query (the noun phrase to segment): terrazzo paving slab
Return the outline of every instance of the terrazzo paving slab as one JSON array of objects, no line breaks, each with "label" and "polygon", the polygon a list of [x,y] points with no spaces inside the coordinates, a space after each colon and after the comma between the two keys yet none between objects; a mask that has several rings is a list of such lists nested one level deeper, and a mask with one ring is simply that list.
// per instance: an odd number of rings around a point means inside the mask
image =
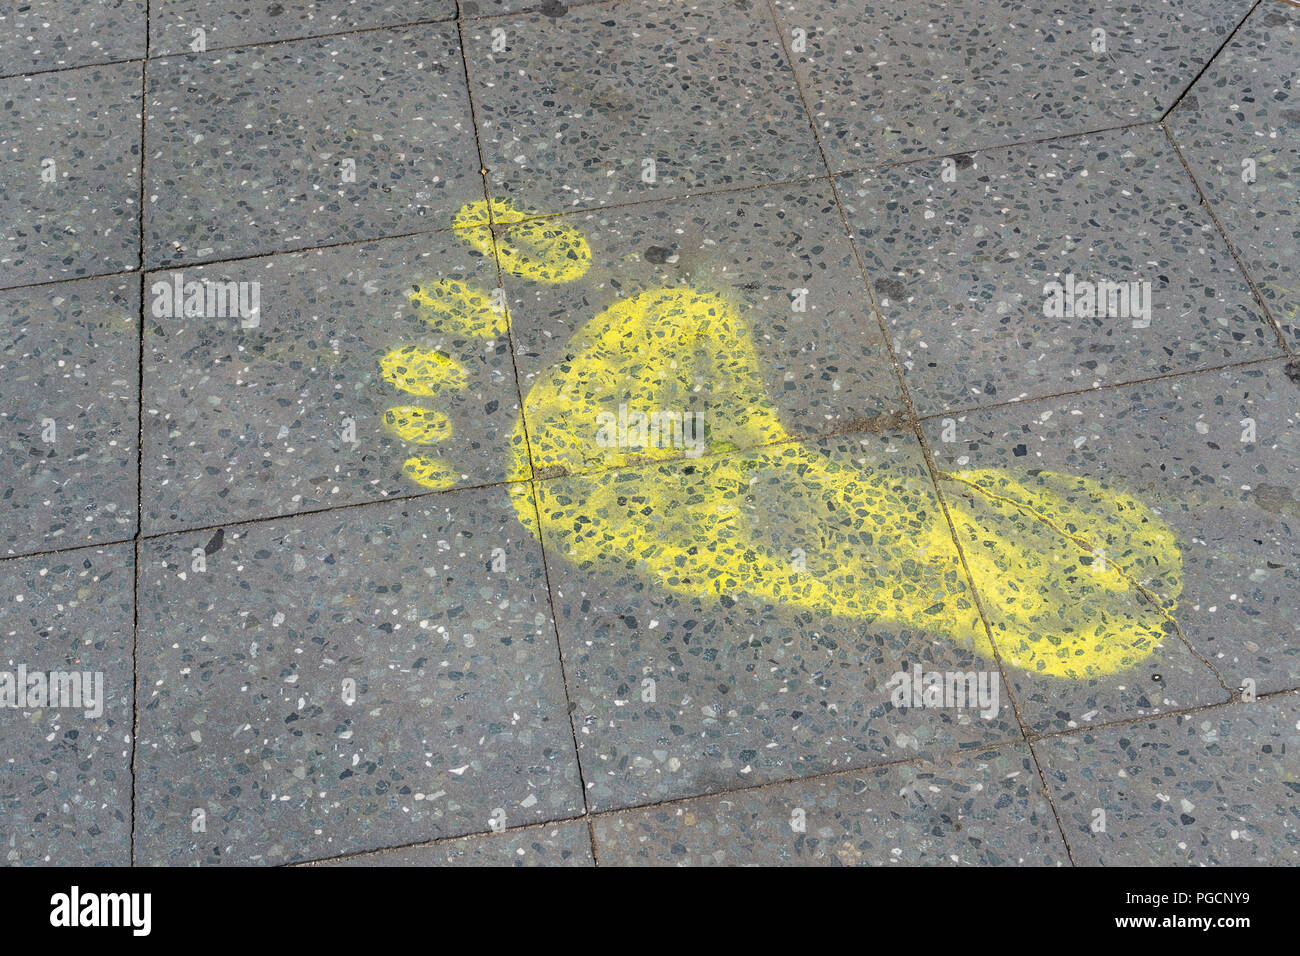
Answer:
[{"label": "terrazzo paving slab", "polygon": [[455,25],[434,24],[151,61],[149,65],[147,265],[159,266],[248,255],[445,228],[454,209],[482,195],[479,168]]},{"label": "terrazzo paving slab", "polygon": [[386,503],[313,516],[150,540],[143,548],[140,593],[140,683],[136,852],[140,863],[282,863],[344,854],[577,815],[582,804],[539,548],[516,523],[500,489],[451,494],[423,507]]},{"label": "terrazzo paving slab", "polygon": [[827,0],[775,0],[774,6],[832,170],[838,172],[918,155],[933,155],[1159,119],[1253,5],[1251,0],[1184,0],[1178,3],[1081,5],[1060,3],[921,0],[904,4],[865,4]]},{"label": "terrazzo paving slab", "polygon": [[[1150,127],[895,167],[837,182],[917,408],[924,414],[1053,394],[1280,354],[1280,344],[1164,134]],[[1118,295],[1089,293],[1101,283],[1120,284]]]},{"label": "terrazzo paving slab", "polygon": [[1300,8],[1271,1],[1260,5],[1169,117],[1168,126],[1206,197],[1269,307],[1294,346],[1300,345],[1300,293],[1296,280],[1296,265],[1300,260],[1300,97],[1294,78],[1300,70]]},{"label": "terrazzo paving slab", "polygon": [[1300,696],[1288,695],[1147,722],[1047,739],[1034,744],[1077,865],[1171,866],[1178,865],[1294,865],[1300,861],[1300,815],[1295,796],[1300,787]]},{"label": "terrazzo paving slab", "polygon": [[[1293,609],[1300,542],[1296,494],[1300,390],[1296,368],[1273,362],[954,416],[946,442],[944,420],[926,422],[926,432],[940,472],[978,483],[982,491],[956,480],[942,480],[944,495],[964,508],[990,509],[989,494],[1002,494],[1024,511],[1023,524],[1051,541],[1072,528],[1073,540],[1059,560],[1077,567],[1071,579],[1091,594],[1085,625],[1098,628],[1102,646],[1128,647],[1121,672],[1108,679],[1130,685],[1121,697],[1144,712],[1197,702],[1210,688],[1189,682],[1196,669],[1180,649],[1169,614],[1189,643],[1221,673],[1228,686],[1262,693],[1300,687],[1300,643]],[[1006,554],[988,556],[974,572],[998,634],[998,617],[1014,598]],[[1044,684],[1032,697],[1044,711],[1060,709],[1059,718],[1084,723],[1091,698],[1073,701],[1055,684]],[[1021,477],[1019,487],[988,480],[987,468]],[[1139,598],[1131,582],[1137,580],[1161,608]],[[962,547],[978,556],[980,542],[967,538]],[[1110,491],[1094,498],[1097,485]]]},{"label": "terrazzo paving slab", "polygon": [[0,562],[0,712],[4,745],[0,760],[0,852],[6,865],[130,865],[131,813],[133,550],[129,544],[102,549],[87,549]]},{"label": "terrazzo paving slab", "polygon": [[126,63],[0,80],[0,155],[5,156],[6,174],[0,182],[0,286],[5,287],[123,271],[138,265],[141,64]]},{"label": "terrazzo paving slab", "polygon": [[[866,287],[827,183],[809,183],[560,217],[546,221],[549,228],[572,230],[589,242],[591,267],[571,282],[551,284],[505,275],[517,365],[528,411],[533,459],[538,469],[562,467],[571,473],[619,465],[641,453],[628,443],[601,440],[597,415],[677,413],[698,416],[710,447],[746,447],[790,435],[812,435],[861,428],[868,419],[901,412],[903,404],[878,323],[862,306]],[[700,320],[681,340],[674,337],[684,297],[699,295],[719,308],[717,321]],[[751,427],[758,407],[770,402],[780,420],[780,430]],[[525,245],[514,237],[530,225],[502,229],[505,246]],[[547,444],[550,429],[574,437],[574,443]],[[599,373],[587,374],[581,356],[606,356],[594,362]],[[674,438],[679,455],[690,451]]]},{"label": "terrazzo paving slab", "polygon": [[741,0],[683,3],[672,0],[636,0],[626,3],[577,7],[558,18],[539,13],[505,21],[487,20],[465,24],[464,40],[489,187],[495,196],[515,200],[541,213],[669,196],[721,186],[758,185],[825,173],[797,88],[763,2]]},{"label": "terrazzo paving slab", "polygon": [[253,0],[153,0],[151,7],[151,49],[154,55],[180,54],[194,49],[196,44],[205,50],[270,41],[279,41],[424,21],[450,20],[456,16],[456,0],[288,0],[266,3]]},{"label": "terrazzo paving slab", "polygon": [[[364,245],[150,274],[145,369],[145,526],[151,531],[196,527],[424,492],[405,474],[406,461],[430,455],[449,466],[448,485],[482,484],[528,475],[526,455],[518,475],[508,449],[520,406],[507,335],[480,339],[457,325],[428,322],[430,305],[413,297],[445,280],[488,289],[496,286],[496,265],[468,246],[465,230]],[[155,305],[166,312],[178,275],[186,283],[242,282],[258,289],[260,308],[255,327],[239,316],[184,318],[153,315]],[[423,349],[459,363],[464,381],[431,395],[400,392],[384,372],[384,357],[396,349]],[[423,410],[436,417],[436,434],[404,434],[400,425]]]},{"label": "terrazzo paving slab", "polygon": [[102,278],[0,292],[0,425],[5,435],[0,487],[0,540],[7,555],[126,539],[135,534],[137,489],[139,277],[133,276]]},{"label": "terrazzo paving slab", "polygon": [[146,45],[146,0],[20,0],[0,10],[0,75],[6,75],[57,69],[144,57]]},{"label": "terrazzo paving slab", "polygon": [[[1006,695],[985,716],[975,709],[894,707],[891,681],[919,664],[927,672],[989,672],[993,665],[972,653],[969,629],[979,623],[915,441],[908,435],[884,434],[794,446],[539,483],[548,563],[590,808],[605,810],[987,745],[1022,736]],[[749,569],[775,565],[756,580]]]},{"label": "terrazzo paving slab", "polygon": [[472,837],[328,861],[328,865],[355,867],[427,867],[450,866],[487,867],[594,866],[589,833],[586,822],[578,821],[551,827],[530,828],[516,832]]},{"label": "terrazzo paving slab", "polygon": [[902,765],[763,788],[600,817],[593,824],[601,864],[699,866],[774,865],[874,866],[885,865],[1069,865],[1069,860],[1028,748],[1022,745],[962,758]]}]

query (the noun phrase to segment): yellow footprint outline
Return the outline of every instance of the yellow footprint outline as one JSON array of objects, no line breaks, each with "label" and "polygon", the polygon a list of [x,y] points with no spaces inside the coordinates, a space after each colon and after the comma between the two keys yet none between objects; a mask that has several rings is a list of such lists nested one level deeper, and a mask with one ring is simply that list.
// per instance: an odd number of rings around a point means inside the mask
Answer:
[{"label": "yellow footprint outline", "polygon": [[[613,561],[693,599],[741,594],[838,617],[879,618],[935,632],[991,658],[988,633],[966,583],[951,532],[956,531],[1004,662],[1023,670],[1069,678],[1089,678],[1133,667],[1151,654],[1169,632],[1181,586],[1181,557],[1172,531],[1145,504],[1085,478],[1043,472],[1018,476],[991,470],[945,475],[961,488],[948,503],[951,531],[927,475],[914,479],[791,441],[765,388],[744,307],[719,294],[687,288],[651,288],[617,300],[585,323],[570,341],[565,362],[539,375],[527,394],[510,443],[512,474],[564,474],[565,479],[509,486],[519,522],[539,538],[538,513],[550,544],[578,566]],[[585,275],[593,258],[586,237],[563,221],[537,217],[497,200],[467,204],[456,216],[457,235],[516,277],[553,285]],[[686,463],[679,447],[592,450],[592,424],[614,404],[657,409],[703,389],[736,417],[712,424],[708,457]],[[437,326],[488,339],[508,333],[510,319],[502,298],[453,279],[418,288],[411,301]],[[464,370],[446,354],[400,345],[380,361],[385,379],[407,393],[435,398],[464,385]],[[446,441],[451,427],[438,412],[398,405],[384,419],[399,439],[421,447]],[[451,468],[422,451],[407,459],[404,472],[422,487],[441,489],[456,483]],[[778,517],[816,543],[798,568],[789,558],[791,538],[772,538]],[[585,475],[593,458],[609,471]],[[495,222],[495,235],[479,224]]]}]

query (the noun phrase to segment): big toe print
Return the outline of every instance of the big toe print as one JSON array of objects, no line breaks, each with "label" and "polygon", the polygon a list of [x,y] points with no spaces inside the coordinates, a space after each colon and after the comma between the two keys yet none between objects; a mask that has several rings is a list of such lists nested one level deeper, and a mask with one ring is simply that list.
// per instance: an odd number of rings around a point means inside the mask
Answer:
[{"label": "big toe print", "polygon": [[[662,588],[703,600],[749,597],[835,616],[884,619],[935,632],[989,657],[993,649],[951,543],[956,532],[1003,661],[1016,668],[1067,678],[1087,678],[1132,667],[1147,657],[1174,628],[1172,615],[1181,586],[1181,559],[1172,531],[1143,503],[1083,478],[1045,473],[1017,475],[988,471],[944,475],[951,527],[924,475],[899,474],[887,463],[835,457],[789,437],[768,394],[743,303],[724,295],[683,287],[634,290],[594,315],[572,338],[562,360],[537,378],[526,396],[510,450],[520,473],[573,478],[512,486],[519,521],[554,545],[560,555],[581,565],[610,562],[636,570]],[[591,247],[572,227],[495,202],[470,204],[457,220],[498,222],[495,235],[467,228],[463,235],[510,275],[544,284],[579,281],[591,266]],[[492,292],[446,281],[415,292],[428,321],[479,336],[508,335],[510,316]],[[415,450],[404,466],[413,482],[432,489],[450,485],[449,471],[431,450],[448,435],[446,418],[424,403],[390,408],[385,424]],[[386,380],[411,395],[436,401],[464,384],[455,356],[398,346],[381,361]],[[703,420],[692,408],[726,409]]]}]

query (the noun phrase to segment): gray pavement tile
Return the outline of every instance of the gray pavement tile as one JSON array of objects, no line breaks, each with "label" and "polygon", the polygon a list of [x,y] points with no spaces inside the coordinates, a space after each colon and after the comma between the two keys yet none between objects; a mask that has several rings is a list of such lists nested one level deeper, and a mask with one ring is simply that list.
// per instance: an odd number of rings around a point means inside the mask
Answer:
[{"label": "gray pavement tile", "polygon": [[[1004,654],[1024,651],[1011,637],[1017,617],[1033,617],[1036,601],[1040,637],[1060,636],[1080,678],[1089,660],[1111,675],[1106,681],[1133,682],[1124,698],[1140,693],[1139,712],[1195,703],[1211,691],[1208,682],[1190,683],[1196,667],[1184,657],[1169,617],[1195,649],[1214,664],[1230,687],[1251,687],[1260,694],[1300,686],[1300,628],[1293,611],[1300,551],[1296,488],[1300,397],[1293,372],[1280,362],[1190,375],[1134,386],[976,412],[925,424],[939,470],[965,479],[941,481],[945,495],[962,512],[1019,509],[1025,530],[1038,526],[1042,547],[1023,549],[1027,559],[1048,569],[1037,574],[1053,586],[1018,591],[1009,552],[988,553],[974,535],[960,535]],[[1159,609],[1135,596],[1134,580],[1162,602]],[[1059,552],[1047,551],[1047,543],[1062,540],[1061,530],[1074,536]],[[1060,696],[1054,686],[1043,686],[1045,710]],[[1078,709],[1091,700],[1060,709],[1082,724]],[[1079,613],[1055,615],[1056,602]],[[1015,505],[995,503],[989,494],[1011,499]]]},{"label": "gray pavement tile", "polygon": [[1277,2],[1262,3],[1169,117],[1169,128],[1214,211],[1276,319],[1294,347],[1300,347],[1300,291],[1295,278],[1300,256],[1300,205],[1296,200],[1300,179],[1300,97],[1294,78],[1300,70],[1300,9]]},{"label": "gray pavement tile", "polygon": [[[1280,354],[1278,341],[1166,137],[1155,126],[972,155],[949,161],[931,160],[843,178],[837,182],[917,408],[924,414],[1061,393]],[[1088,284],[1123,283],[1127,301],[1103,295],[1080,301]],[[1053,283],[1069,303],[1057,309]]]},{"label": "gray pavement tile", "polygon": [[[901,411],[904,406],[879,324],[863,307],[865,284],[827,182],[807,183],[557,217],[544,223],[580,234],[589,242],[591,266],[583,276],[562,284],[537,283],[510,274],[511,259],[504,262],[515,352],[529,420],[532,457],[537,469],[562,467],[571,473],[624,464],[642,455],[638,448],[601,441],[596,417],[669,411],[701,416],[709,449],[748,447],[793,435],[814,435],[861,427],[863,420]],[[505,247],[526,246],[514,233],[537,226],[527,223],[502,230]],[[758,407],[770,408],[780,421],[758,426]],[[717,309],[717,317],[690,312],[694,304]]]},{"label": "gray pavement tile", "polygon": [[457,208],[483,192],[455,25],[434,24],[159,60],[149,64],[146,260],[150,267],[249,255],[444,228]]},{"label": "gray pavement tile", "polygon": [[770,865],[876,866],[881,865],[1069,865],[1066,851],[1027,746],[1021,745],[961,758],[901,765],[751,790],[600,817],[594,823],[597,853],[603,865],[665,865],[688,866]]},{"label": "gray pavement tile", "polygon": [[547,555],[591,809],[610,809],[982,746],[1022,737],[1006,695],[986,717],[973,708],[895,707],[891,683],[899,672],[989,672],[994,665],[971,649],[987,642],[914,437],[886,434],[799,444],[537,483]]},{"label": "gray pavement tile", "polygon": [[423,867],[456,866],[486,867],[595,866],[587,824],[582,820],[553,826],[530,828],[516,832],[470,837],[419,846],[326,861],[326,865],[356,867]]},{"label": "gray pavement tile", "polygon": [[[427,491],[407,474],[408,461],[439,462],[446,467],[440,487],[484,484],[529,475],[527,461],[507,454],[520,407],[507,334],[478,338],[453,316],[445,322],[411,296],[437,293],[441,280],[490,292],[497,285],[496,266],[464,241],[468,232],[490,245],[486,227],[148,275],[146,309],[144,509],[148,531],[193,528]],[[158,317],[153,311],[170,311],[177,276],[185,283],[244,282],[250,296],[256,282],[261,305],[255,327],[238,317]],[[384,357],[406,347],[438,353],[459,365],[464,379],[430,394],[403,394],[384,376]],[[407,435],[402,424],[418,418],[430,428]]]},{"label": "gray pavement tile", "polygon": [[143,57],[146,49],[146,0],[20,0],[0,10],[0,76],[80,66]]},{"label": "gray pavement tile", "polygon": [[432,20],[450,20],[456,16],[456,0],[282,0],[266,3],[253,0],[153,0],[150,10],[151,50],[153,55],[181,54],[191,50],[210,51],[227,47],[271,41],[279,41]]},{"label": "gray pavement tile", "polygon": [[[425,505],[389,503],[196,534],[153,539],[143,547],[140,592],[140,686],[136,843],[140,863],[279,863],[344,854],[577,815],[582,801],[539,548],[518,525],[500,488],[449,494]],[[196,572],[195,551],[207,569]]]},{"label": "gray pavement tile", "polygon": [[137,497],[139,276],[101,278],[0,292],[0,422],[6,434],[0,483],[0,542],[8,555],[125,539],[135,534]]},{"label": "gray pavement tile", "polygon": [[[129,865],[131,825],[132,646],[134,561],[131,544],[0,562],[0,711],[3,746],[0,792],[0,852],[6,865]],[[58,691],[50,694],[51,674]]]},{"label": "gray pavement tile", "polygon": [[1252,6],[1253,0],[1198,0],[1146,5],[1116,2],[1083,5],[1032,0],[992,4],[979,0],[918,0],[903,4],[866,4],[828,0],[776,0],[775,7],[832,170],[838,172],[918,155],[933,155],[1159,119]]},{"label": "gray pavement tile", "polygon": [[575,7],[559,18],[538,13],[506,21],[486,20],[465,24],[466,53],[490,190],[497,197],[518,201],[538,213],[678,195],[707,188],[761,184],[823,174],[825,169],[766,4],[757,0],[636,0],[622,4]]},{"label": "gray pavement tile", "polygon": [[141,63],[127,63],[0,80],[0,154],[6,157],[6,176],[0,183],[0,285],[4,287],[122,271],[138,266]]},{"label": "gray pavement tile", "polygon": [[1034,745],[1077,864],[1092,865],[1294,865],[1300,862],[1300,812],[1295,803],[1300,787],[1300,696],[1288,695],[1163,719],[1042,740]]}]

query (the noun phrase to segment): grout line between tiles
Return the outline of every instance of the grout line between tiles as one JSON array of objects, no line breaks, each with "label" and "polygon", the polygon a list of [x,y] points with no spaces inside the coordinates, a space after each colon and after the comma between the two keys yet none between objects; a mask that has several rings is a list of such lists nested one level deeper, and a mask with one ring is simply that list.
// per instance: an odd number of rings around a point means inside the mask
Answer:
[{"label": "grout line between tiles", "polygon": [[1159,122],[1163,124],[1211,66],[1215,62],[1263,0],[1255,0],[1250,9],[1236,24],[1192,79],[1159,118]]},{"label": "grout line between tiles", "polygon": [[504,298],[505,280],[497,239],[497,225],[494,220],[492,199],[483,154],[477,107],[470,81],[463,26],[458,23],[458,37],[478,155],[488,222],[488,228],[497,276],[497,289],[502,291],[507,333],[507,345],[511,359],[522,432],[529,464],[529,493],[533,504],[535,528],[555,642],[556,658],[565,698],[565,713],[570,729],[581,800],[592,850],[593,865],[599,865],[591,823],[588,792],[574,720],[575,706],[570,688],[559,625],[559,618],[546,549],[537,484],[535,480],[536,471],[522,385],[519,374],[513,326],[508,300]]},{"label": "grout line between tiles", "polygon": [[1226,230],[1210,203],[1198,179],[1173,136],[1167,122],[1161,121],[1161,128],[1189,178],[1201,206],[1210,218],[1242,275],[1245,279],[1251,292],[1278,340],[1280,347],[1294,359],[1297,353],[1288,340],[1279,322],[1273,314],[1239,251],[1228,235]]},{"label": "grout line between tiles", "polygon": [[144,272],[146,182],[145,175],[145,135],[147,118],[148,86],[149,15],[151,0],[146,0],[146,57],[141,63],[141,73],[138,208],[137,212],[138,238],[139,294],[137,320],[138,375],[137,384],[137,449],[136,530],[133,538],[132,627],[132,725],[130,759],[130,776],[131,780],[129,866],[135,866],[137,859],[136,842],[138,771],[140,642],[139,601],[143,522],[142,510],[145,348],[144,336],[145,310],[145,290]]}]

